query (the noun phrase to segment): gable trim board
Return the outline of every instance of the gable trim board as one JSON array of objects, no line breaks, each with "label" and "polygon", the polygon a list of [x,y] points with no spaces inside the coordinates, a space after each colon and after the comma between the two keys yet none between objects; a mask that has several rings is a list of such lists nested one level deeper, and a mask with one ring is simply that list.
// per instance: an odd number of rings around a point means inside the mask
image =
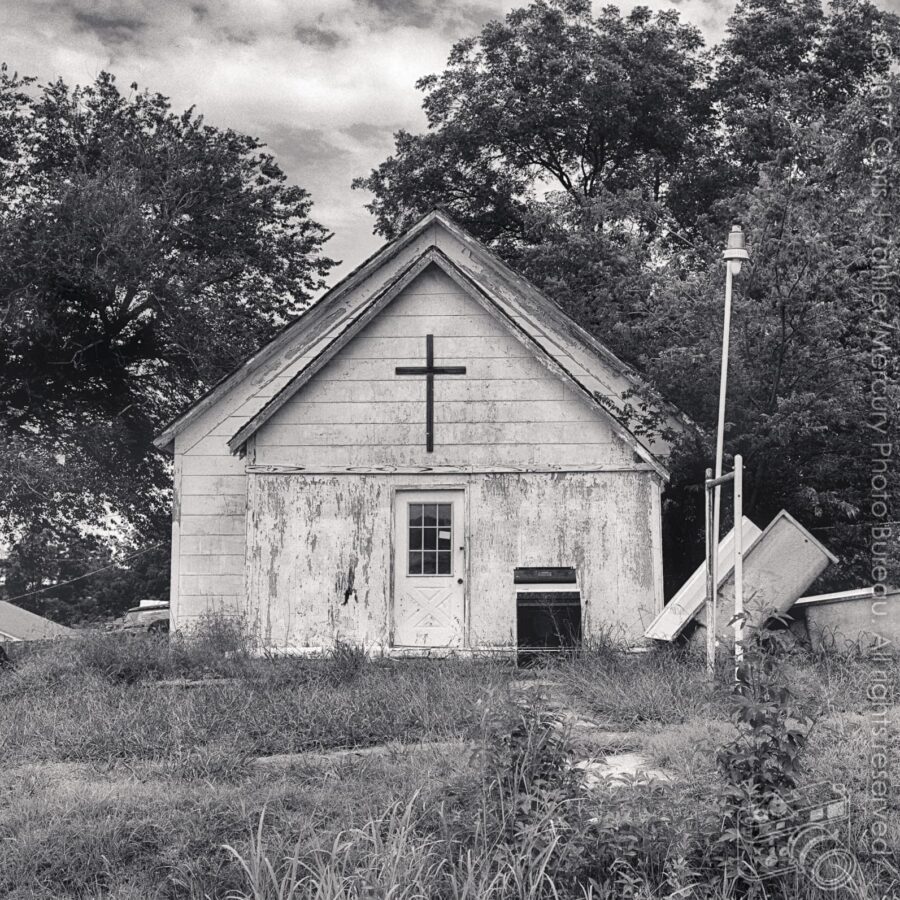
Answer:
[{"label": "gable trim board", "polygon": [[468,465],[407,466],[391,465],[342,466],[312,465],[306,466],[300,465],[247,464],[245,471],[251,475],[300,474],[356,475],[360,474],[411,475],[545,474],[568,473],[623,473],[656,472],[655,467],[647,464],[635,463],[631,465],[602,464],[596,465],[560,465],[536,464],[529,466],[514,466],[502,464],[488,466]]},{"label": "gable trim board", "polygon": [[340,330],[333,336],[325,335],[319,342],[325,344],[298,373],[293,376],[227,443],[232,453],[240,451],[249,438],[303,386],[307,383],[348,343],[358,334],[406,287],[431,264],[430,251],[426,250],[388,283],[344,323],[339,322]]},{"label": "gable trim board", "polygon": [[[308,355],[320,341],[321,327],[332,316],[331,330],[371,300],[365,296],[350,308],[334,309],[358,288],[364,291],[366,281],[418,240],[423,240],[422,264],[427,253],[430,262],[447,261],[442,269],[457,282],[466,281],[465,290],[482,292],[487,273],[497,278],[491,292],[484,295],[490,302],[494,313],[508,314],[518,327],[512,332],[521,338],[523,334],[540,345],[534,333],[543,333],[530,319],[538,318],[553,326],[553,334],[545,336],[556,345],[557,354],[544,347],[544,359],[564,355],[562,346],[582,356],[578,363],[602,386],[603,380],[596,367],[597,362],[628,384],[628,391],[645,391],[649,386],[600,342],[583,329],[525,279],[506,266],[497,256],[461,229],[441,211],[437,210],[425,216],[405,233],[377,252],[281,331],[272,341],[212,388],[161,432],[154,442],[158,449],[173,451],[175,438],[237,385],[252,376],[280,353],[296,343],[299,349],[298,358]],[[653,448],[624,424],[620,418],[628,409],[612,413],[595,395],[607,392],[596,391],[575,379],[580,391],[588,393],[592,400],[653,458],[651,462],[664,478],[668,477]],[[690,426],[687,417],[659,398],[653,404],[664,416],[667,428],[675,432],[683,432]],[[451,260],[440,245],[442,229],[463,245],[461,253],[469,263]],[[382,294],[397,279],[396,274],[388,284],[372,288],[373,293]],[[607,399],[612,403],[617,392],[612,388]],[[515,300],[530,301],[530,310]],[[514,313],[506,313],[502,306],[512,307]]]},{"label": "gable trim board", "polygon": [[400,238],[378,250],[291,322],[287,323],[273,339],[231,372],[214,384],[187,409],[171,421],[154,440],[154,445],[161,450],[173,450],[176,436],[209,409],[235,385],[248,377],[300,337],[304,331],[311,331],[340,300],[361,284],[378,268],[396,256],[410,243],[433,224],[425,217]]},{"label": "gable trim board", "polygon": [[436,265],[488,313],[506,326],[549,372],[577,391],[596,410],[610,422],[618,436],[626,442],[638,456],[662,478],[668,481],[669,473],[608,407],[598,400],[596,394],[514,319],[501,304],[457,268],[439,248],[433,247],[426,250],[365,303],[333,336],[322,338],[326,342],[317,354],[227,442],[232,454],[242,451],[250,438],[381,312],[420,274],[431,264]]}]

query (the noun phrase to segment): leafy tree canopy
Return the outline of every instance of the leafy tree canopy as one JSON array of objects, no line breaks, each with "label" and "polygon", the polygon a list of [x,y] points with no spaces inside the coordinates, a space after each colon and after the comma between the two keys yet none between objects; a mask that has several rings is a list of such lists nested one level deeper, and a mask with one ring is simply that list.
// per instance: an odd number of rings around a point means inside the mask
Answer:
[{"label": "leafy tree canopy", "polygon": [[60,81],[41,86],[0,70],[0,395],[0,509],[6,542],[27,541],[29,547],[77,544],[90,531],[117,529],[138,541],[163,540],[167,530],[170,479],[166,459],[152,450],[151,439],[160,426],[267,340],[279,326],[302,310],[332,264],[321,252],[328,235],[310,216],[311,199],[304,189],[289,184],[273,157],[252,137],[210,126],[191,109],[177,115],[163,96],[133,87],[123,95],[110,74],[101,74],[93,85],[71,88]]},{"label": "leafy tree canopy", "polygon": [[426,135],[397,134],[397,153],[357,184],[375,192],[372,208],[381,232],[390,237],[436,203],[452,206],[454,214],[487,241],[521,227],[527,199],[547,190],[562,190],[580,204],[608,190],[637,189],[658,200],[669,177],[681,164],[695,132],[703,129],[710,113],[698,88],[707,66],[700,52],[702,38],[695,28],[682,24],[674,12],[654,14],[641,7],[624,17],[614,6],[592,19],[590,0],[542,0],[487,25],[479,37],[461,40],[453,48],[445,72],[420,79],[429,129]]},{"label": "leafy tree canopy", "polygon": [[[898,304],[874,305],[876,279],[883,276],[879,253],[896,245],[897,193],[882,187],[896,183],[896,156],[877,152],[877,138],[897,139],[890,103],[900,97],[900,83],[890,68],[900,49],[897,18],[864,0],[835,0],[826,10],[819,0],[741,0],[720,46],[706,50],[697,32],[673,14],[605,9],[597,17],[583,0],[538,0],[455,45],[444,73],[419,80],[429,129],[422,135],[399,133],[394,154],[356,185],[371,191],[377,230],[391,237],[422,212],[438,204],[472,228],[580,322],[650,377],[652,383],[697,422],[701,430],[673,459],[676,478],[668,493],[668,590],[680,584],[702,547],[699,480],[711,457],[722,343],[722,243],[733,220],[745,223],[753,258],[736,283],[726,453],[745,455],[749,512],[763,523],[785,506],[843,556],[830,583],[853,584],[869,576],[870,466],[877,340],[888,341],[885,403],[897,410]],[[895,515],[900,506],[900,466],[887,479]],[[888,417],[896,449],[900,435],[895,414]],[[886,278],[896,298],[895,267]]]}]

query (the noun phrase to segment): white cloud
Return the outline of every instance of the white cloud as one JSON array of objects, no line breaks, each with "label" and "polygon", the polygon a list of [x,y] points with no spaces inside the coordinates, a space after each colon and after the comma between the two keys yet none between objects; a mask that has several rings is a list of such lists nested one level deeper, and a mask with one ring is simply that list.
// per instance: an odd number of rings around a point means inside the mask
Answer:
[{"label": "white cloud", "polygon": [[[71,83],[91,81],[104,68],[115,73],[123,90],[132,82],[170,96],[177,110],[193,104],[211,123],[248,132],[267,142],[290,177],[313,193],[315,217],[336,233],[328,252],[344,260],[344,273],[376,249],[381,240],[372,235],[372,219],[363,207],[367,197],[350,189],[352,178],[365,174],[392,150],[392,133],[400,128],[418,130],[425,124],[414,82],[423,75],[441,70],[454,39],[477,32],[487,19],[499,17],[523,0],[172,0],[8,0],[0,17],[1,54],[11,67],[48,81],[60,74]],[[734,0],[649,0],[652,7],[674,6],[714,38],[719,37]]]}]

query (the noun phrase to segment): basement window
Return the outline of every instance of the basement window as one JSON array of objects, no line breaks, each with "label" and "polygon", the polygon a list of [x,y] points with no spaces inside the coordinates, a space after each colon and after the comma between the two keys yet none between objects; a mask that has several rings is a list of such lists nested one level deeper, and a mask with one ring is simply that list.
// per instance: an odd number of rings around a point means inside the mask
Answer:
[{"label": "basement window", "polygon": [[452,503],[409,503],[408,508],[408,575],[452,575]]}]

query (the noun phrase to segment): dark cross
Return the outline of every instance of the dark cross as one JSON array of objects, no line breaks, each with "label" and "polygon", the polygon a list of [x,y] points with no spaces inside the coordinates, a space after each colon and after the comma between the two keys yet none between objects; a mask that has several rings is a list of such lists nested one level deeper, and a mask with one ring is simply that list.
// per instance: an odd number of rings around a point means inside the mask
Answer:
[{"label": "dark cross", "polygon": [[395,371],[396,375],[426,375],[426,448],[428,453],[433,452],[434,420],[434,375],[451,375],[466,374],[466,368],[462,366],[454,366],[434,367],[434,337],[431,333],[426,338],[426,367],[396,367]]}]

